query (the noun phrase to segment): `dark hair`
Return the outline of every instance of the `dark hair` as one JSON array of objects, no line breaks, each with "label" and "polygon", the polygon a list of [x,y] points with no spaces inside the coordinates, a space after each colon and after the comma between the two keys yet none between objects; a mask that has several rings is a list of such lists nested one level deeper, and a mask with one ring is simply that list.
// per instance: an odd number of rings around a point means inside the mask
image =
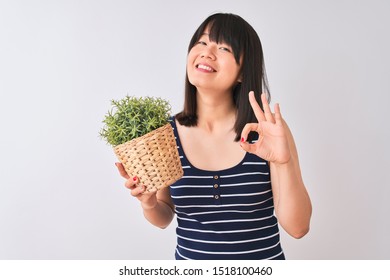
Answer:
[{"label": "dark hair", "polygon": [[[237,112],[234,128],[236,135],[235,142],[240,140],[242,130],[246,123],[257,122],[255,115],[250,105],[248,95],[249,91],[254,91],[256,99],[262,108],[263,108],[260,98],[260,93],[265,93],[269,102],[270,98],[269,89],[265,70],[262,47],[259,37],[253,27],[238,15],[221,13],[210,16],[201,24],[195,32],[189,44],[188,53],[198,41],[204,32],[206,28],[209,28],[209,39],[217,43],[223,42],[231,47],[237,64],[240,65],[240,58],[242,55],[241,79],[241,83],[238,83],[233,90],[233,99]],[[180,124],[186,126],[197,126],[197,119],[196,88],[190,82],[186,73],[184,109],[175,116]],[[252,139],[253,133],[248,140]]]}]

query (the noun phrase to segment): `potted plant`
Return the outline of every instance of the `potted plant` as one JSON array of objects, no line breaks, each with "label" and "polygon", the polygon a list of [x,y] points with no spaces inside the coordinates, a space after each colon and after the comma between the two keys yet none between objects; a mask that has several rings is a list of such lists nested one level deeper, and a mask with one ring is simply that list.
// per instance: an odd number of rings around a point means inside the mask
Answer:
[{"label": "potted plant", "polygon": [[140,182],[146,186],[146,192],[155,189],[159,189],[169,186],[183,176],[183,172],[172,127],[169,122],[171,108],[169,102],[161,98],[151,97],[141,97],[127,96],[122,99],[111,101],[112,108],[105,116],[103,121],[104,125],[100,132],[100,136],[110,145],[112,146],[118,159],[123,165],[127,173],[133,176],[138,176]]}]

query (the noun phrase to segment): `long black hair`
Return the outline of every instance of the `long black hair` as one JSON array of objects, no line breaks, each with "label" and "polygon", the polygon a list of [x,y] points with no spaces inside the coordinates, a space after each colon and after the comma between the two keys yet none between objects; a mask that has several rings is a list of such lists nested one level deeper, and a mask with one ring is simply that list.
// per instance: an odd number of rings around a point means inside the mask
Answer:
[{"label": "long black hair", "polygon": [[[253,111],[250,105],[248,95],[249,91],[254,91],[256,99],[263,109],[263,106],[260,97],[260,93],[265,93],[269,103],[270,99],[269,88],[265,69],[262,46],[258,35],[251,25],[239,16],[234,14],[222,13],[218,13],[208,17],[198,28],[195,32],[189,44],[188,53],[198,41],[203,34],[206,28],[209,28],[209,40],[218,43],[225,43],[231,47],[237,64],[240,65],[240,59],[242,56],[241,74],[241,82],[237,84],[233,90],[233,98],[234,104],[237,110],[236,117],[236,121],[234,125],[234,130],[236,133],[235,141],[239,141],[241,136],[241,132],[246,123],[257,122]],[[197,120],[196,87],[189,82],[187,72],[185,83],[185,92],[184,109],[175,116],[180,124],[186,126],[197,126]],[[250,135],[249,142],[254,135]]]}]

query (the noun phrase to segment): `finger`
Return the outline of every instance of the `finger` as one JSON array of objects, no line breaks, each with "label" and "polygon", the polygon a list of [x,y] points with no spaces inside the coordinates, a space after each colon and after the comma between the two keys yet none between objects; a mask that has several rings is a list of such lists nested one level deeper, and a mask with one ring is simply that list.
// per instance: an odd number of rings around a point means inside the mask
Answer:
[{"label": "finger", "polygon": [[247,142],[241,142],[240,145],[244,151],[245,149],[245,151],[253,154],[255,153],[257,149],[255,145],[256,144],[251,144]]},{"label": "finger", "polygon": [[277,105],[276,103],[274,107],[275,113],[275,121],[277,125],[283,125],[281,112],[280,111],[280,106],[277,102]]},{"label": "finger", "polygon": [[159,190],[155,187],[148,189],[147,188],[147,192],[150,194],[153,194],[157,192]]},{"label": "finger", "polygon": [[242,131],[241,136],[241,142],[246,142],[247,140],[247,138],[250,132],[253,131],[257,132],[258,134],[262,134],[261,123],[261,122],[259,123],[249,123],[245,125]]},{"label": "finger", "polygon": [[144,193],[146,189],[146,187],[144,185],[140,184],[139,185],[135,185],[137,186],[131,190],[131,195],[136,197],[137,196],[138,196]]},{"label": "finger", "polygon": [[125,169],[122,163],[118,162],[115,163],[115,164],[118,169],[119,172],[121,176],[125,178],[125,179],[129,179],[130,177],[125,170]]},{"label": "finger", "polygon": [[137,177],[135,175],[134,177],[130,179],[130,177],[125,183],[125,187],[129,189],[133,189],[139,182]]},{"label": "finger", "polygon": [[263,104],[264,113],[266,120],[271,122],[274,123],[275,123],[275,121],[272,113],[270,107],[266,98],[266,96],[263,92],[261,95],[262,104]]},{"label": "finger", "polygon": [[254,93],[255,92],[251,91],[249,93],[249,101],[251,106],[258,121],[262,121],[266,120],[266,119],[263,112],[254,95]]}]

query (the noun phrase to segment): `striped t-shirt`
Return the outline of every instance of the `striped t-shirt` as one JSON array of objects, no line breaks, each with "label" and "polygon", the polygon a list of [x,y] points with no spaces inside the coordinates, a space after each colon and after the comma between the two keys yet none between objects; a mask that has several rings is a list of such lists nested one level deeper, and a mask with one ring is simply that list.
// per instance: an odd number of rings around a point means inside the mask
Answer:
[{"label": "striped t-shirt", "polygon": [[177,245],[175,255],[175,259],[231,259],[235,260],[244,259],[285,259],[280,243],[278,223],[274,213],[273,197],[271,187],[269,166],[266,161],[248,152],[241,162],[234,167],[218,171],[211,171],[201,170],[193,166],[187,159],[182,147],[173,117],[171,121],[174,132],[184,174],[182,178],[170,186],[170,192],[175,208],[177,219]]}]

